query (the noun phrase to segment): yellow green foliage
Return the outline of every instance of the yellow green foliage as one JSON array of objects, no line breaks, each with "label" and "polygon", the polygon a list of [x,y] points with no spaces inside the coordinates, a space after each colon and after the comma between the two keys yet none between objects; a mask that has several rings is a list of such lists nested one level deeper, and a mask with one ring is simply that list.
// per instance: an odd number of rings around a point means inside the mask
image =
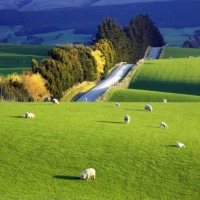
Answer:
[{"label": "yellow green foliage", "polygon": [[39,73],[35,74],[22,74],[22,77],[25,88],[27,89],[30,96],[36,101],[42,101],[45,96],[49,96],[49,93],[46,88],[45,85],[46,82],[45,81]]},{"label": "yellow green foliage", "polygon": [[[7,76],[7,79],[11,80],[12,82],[16,81],[17,82],[22,83],[22,79],[21,75],[16,74],[18,73],[14,73],[12,74]],[[0,80],[1,80],[1,79],[0,78]]]},{"label": "yellow green foliage", "polygon": [[100,75],[100,74],[104,72],[105,58],[101,52],[102,51],[96,50],[94,51],[92,51],[92,55],[94,56],[97,63],[98,78]]}]

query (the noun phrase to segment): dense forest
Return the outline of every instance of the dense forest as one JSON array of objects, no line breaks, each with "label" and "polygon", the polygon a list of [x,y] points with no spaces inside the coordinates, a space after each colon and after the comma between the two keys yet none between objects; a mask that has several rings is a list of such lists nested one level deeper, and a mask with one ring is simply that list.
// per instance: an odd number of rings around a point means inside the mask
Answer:
[{"label": "dense forest", "polygon": [[106,17],[98,26],[95,40],[91,40],[91,45],[85,46],[82,44],[77,45],[71,44],[73,45],[56,46],[48,51],[48,58],[43,60],[39,63],[34,59],[32,61],[32,71],[25,71],[20,75],[15,74],[5,79],[1,77],[1,97],[3,96],[5,100],[12,97],[13,100],[18,101],[22,101],[23,97],[26,96],[26,101],[41,101],[45,96],[49,96],[53,98],[61,99],[64,92],[73,86],[84,81],[98,81],[106,77],[110,69],[114,67],[115,64],[121,62],[136,63],[139,59],[143,58],[146,50],[148,46],[156,47],[166,45],[163,37],[148,15],[143,15],[141,14],[131,19],[128,25],[122,27],[117,24],[114,18]]}]

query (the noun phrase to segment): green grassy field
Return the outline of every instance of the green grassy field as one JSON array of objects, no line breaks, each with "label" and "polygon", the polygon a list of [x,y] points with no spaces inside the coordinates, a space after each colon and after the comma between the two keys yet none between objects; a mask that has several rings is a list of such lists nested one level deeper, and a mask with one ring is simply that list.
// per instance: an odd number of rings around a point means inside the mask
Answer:
[{"label": "green grassy field", "polygon": [[[68,29],[70,30],[62,30],[48,33],[42,34],[35,34],[34,36],[41,38],[45,41],[41,43],[43,44],[41,45],[57,45],[70,44],[75,42],[76,43],[84,43],[88,40],[90,40],[91,36],[92,35],[78,34],[74,34],[74,30],[72,29]],[[26,41],[26,37],[28,36],[15,37],[17,36],[11,36],[8,41],[8,43],[18,43]]]},{"label": "green grassy field", "polygon": [[195,57],[200,57],[200,49],[198,48],[179,48],[169,47],[165,47],[162,54],[162,59],[175,58],[190,58],[190,55],[193,59],[193,57],[197,58]]},{"label": "green grassy field", "polygon": [[31,70],[31,62],[34,57],[39,63],[42,59],[47,58],[47,54],[48,50],[52,48],[54,46],[49,46],[29,45],[25,45],[7,44],[0,44],[0,74],[6,75],[9,74],[16,72],[19,74],[24,70]]},{"label": "green grassy field", "polygon": [[[57,106],[47,103],[17,103],[1,102],[1,121],[0,142],[1,146],[0,150],[1,156],[0,174],[1,178],[0,189],[1,199],[134,199],[164,199],[185,199],[198,199],[200,194],[199,187],[199,169],[200,161],[198,157],[200,149],[199,131],[200,103],[151,103],[154,112],[144,111],[144,103],[120,103],[121,107],[117,109],[113,103],[61,103]],[[96,168],[96,180],[80,181],[79,176],[82,171],[90,167]],[[26,119],[21,117],[27,111],[36,114],[36,119]],[[184,150],[175,147],[176,141],[181,141],[187,146]],[[125,124],[122,119],[126,113],[132,118],[130,124]],[[163,129],[159,127],[161,121],[168,123],[169,129]]]},{"label": "green grassy field", "polygon": [[116,101],[125,102],[163,102],[163,99],[167,99],[168,102],[200,102],[200,96],[191,95],[187,95],[172,93],[162,92],[150,91],[146,90],[130,89],[114,88],[116,89],[111,90],[111,91],[108,95],[107,99],[105,100],[108,102],[118,102]]},{"label": "green grassy field", "polygon": [[200,58],[182,58],[180,59],[171,59],[151,60],[147,60],[138,70],[135,76],[130,84],[129,88],[134,89],[146,90],[173,93],[192,95],[200,95],[200,81],[199,76],[200,72],[199,61],[200,63]]},{"label": "green grassy field", "polygon": [[[198,49],[183,48],[165,47],[162,53],[161,59],[151,60],[146,60],[144,64],[139,67],[136,73],[133,78],[130,82],[128,89],[122,89],[118,87],[114,89],[107,95],[106,100],[107,101],[115,102],[119,101],[126,102],[161,102],[164,98],[171,102],[193,102],[200,101],[200,78],[199,80],[200,69],[199,65],[200,59],[200,50]],[[172,60],[168,58],[172,56]]]},{"label": "green grassy field", "polygon": [[[75,43],[84,43],[89,41],[92,37],[92,35],[80,34],[74,34],[74,29],[69,29],[65,30],[55,31],[51,32],[42,34],[34,34],[35,37],[43,39],[42,46],[45,45],[49,45],[53,46],[60,45]],[[14,34],[10,34],[7,43],[12,44],[19,44],[23,43],[27,41],[27,36],[20,36],[16,37]],[[11,32],[12,29],[8,26],[0,26],[0,38],[1,38],[5,37],[5,33],[7,36],[9,32]]]}]

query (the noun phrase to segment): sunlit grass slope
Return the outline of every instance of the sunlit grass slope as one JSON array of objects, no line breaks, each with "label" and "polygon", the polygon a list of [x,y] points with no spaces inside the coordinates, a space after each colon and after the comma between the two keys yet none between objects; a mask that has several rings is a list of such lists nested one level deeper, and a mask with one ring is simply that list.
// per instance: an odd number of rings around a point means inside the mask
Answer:
[{"label": "sunlit grass slope", "polygon": [[[162,54],[163,59],[155,60],[146,60],[144,64],[139,67],[139,69],[131,82],[130,81],[129,89],[122,89],[118,88],[111,90],[107,97],[106,101],[110,101],[114,102],[118,101],[125,102],[161,102],[165,97],[168,101],[175,102],[193,102],[200,101],[200,81],[199,77],[200,71],[199,63],[200,59],[200,51],[199,49],[177,48],[165,47]],[[172,60],[168,58],[172,56]]]},{"label": "sunlit grass slope", "polygon": [[130,89],[125,89],[117,88],[110,91],[112,92],[109,93],[107,98],[106,101],[111,102],[161,102],[164,100],[162,99],[167,99],[168,102],[200,102],[200,96],[191,95],[175,94],[176,93],[159,92],[146,90]]},{"label": "sunlit grass slope", "polygon": [[20,73],[24,70],[30,70],[31,68],[31,62],[33,58],[37,60],[39,62],[43,59],[48,57],[47,52],[54,46],[49,46],[29,45],[25,45],[5,44],[0,44],[0,74],[7,75],[15,72]]},{"label": "sunlit grass slope", "polygon": [[135,89],[155,91],[174,93],[193,95],[200,95],[200,77],[199,79],[200,69],[199,65],[200,61],[200,58],[183,58],[179,59],[171,59],[151,60],[147,60],[138,70],[129,87],[131,89]]},{"label": "sunlit grass slope", "polygon": [[[200,195],[199,184],[199,171],[200,161],[198,157],[200,150],[199,128],[200,108],[200,103],[151,103],[154,112],[144,111],[144,103],[122,103],[120,108],[115,107],[114,103],[66,103],[62,102],[57,106],[50,103],[6,103],[2,102],[0,120],[0,152],[1,156],[0,175],[0,189],[1,199],[98,199],[163,199],[198,199]],[[79,174],[88,167],[96,168],[96,180],[80,181]],[[21,117],[27,111],[36,114],[36,119],[26,119]],[[126,113],[132,118],[130,124],[125,124],[122,119]],[[175,144],[178,140],[187,145],[185,149],[176,148]],[[168,124],[169,129],[162,129],[158,126],[162,120]]]}]

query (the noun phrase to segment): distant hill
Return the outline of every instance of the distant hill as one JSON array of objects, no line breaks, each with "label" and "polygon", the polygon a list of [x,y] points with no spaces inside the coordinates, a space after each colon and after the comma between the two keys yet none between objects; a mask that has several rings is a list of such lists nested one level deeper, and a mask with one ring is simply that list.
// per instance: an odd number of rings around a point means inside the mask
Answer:
[{"label": "distant hill", "polygon": [[0,26],[7,26],[14,27],[14,34],[18,36],[25,36],[67,29],[75,29],[75,33],[91,34],[95,34],[97,30],[97,25],[101,23],[106,16],[114,18],[119,25],[124,26],[128,24],[130,20],[139,14],[148,14],[154,23],[159,28],[172,28],[195,27],[200,26],[200,14],[199,16],[200,1],[196,0],[155,0],[125,0],[127,1],[119,0],[77,0],[72,1],[61,0],[57,1],[53,0],[44,1],[38,0],[6,0],[0,2]]},{"label": "distant hill", "polygon": [[117,5],[121,5],[137,3],[161,2],[166,1],[178,1],[176,0],[125,0],[127,1],[121,0],[73,0],[58,0],[60,1],[52,0],[42,0],[44,1],[38,0],[1,0],[0,5],[0,10],[3,9],[14,9],[20,11],[39,11],[50,9],[64,8],[75,7],[83,7],[98,6]]}]

